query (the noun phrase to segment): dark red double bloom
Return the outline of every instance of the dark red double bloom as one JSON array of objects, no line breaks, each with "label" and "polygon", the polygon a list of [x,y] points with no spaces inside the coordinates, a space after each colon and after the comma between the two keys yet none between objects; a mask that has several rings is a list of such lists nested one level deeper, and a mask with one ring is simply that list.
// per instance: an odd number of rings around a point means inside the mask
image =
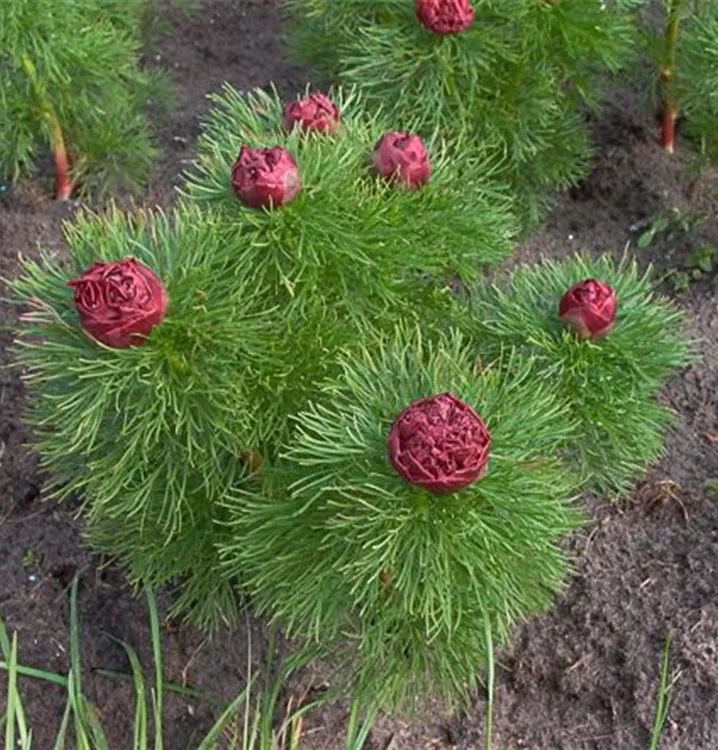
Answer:
[{"label": "dark red double bloom", "polygon": [[475,12],[470,0],[416,0],[415,6],[418,19],[426,28],[435,33],[443,35],[460,33],[468,29],[473,23],[475,16]]},{"label": "dark red double bloom", "polygon": [[81,323],[86,332],[99,341],[112,348],[125,348],[144,344],[152,329],[163,321],[169,302],[169,298],[161,281],[152,270],[132,258],[128,258],[113,262],[95,264],[81,276],[68,284],[75,289],[74,299]]},{"label": "dark red double bloom", "polygon": [[257,208],[261,207],[274,208],[287,204],[299,195],[303,186],[297,164],[292,155],[282,147],[252,149],[243,144],[232,170],[232,186],[240,201],[250,207]]},{"label": "dark red double bloom", "polygon": [[412,404],[402,411],[392,425],[388,440],[388,452],[390,461],[398,473],[408,482],[436,494],[447,494],[459,491],[481,478],[487,472],[491,437],[483,421],[473,408],[450,393],[444,393]]},{"label": "dark red double bloom", "polygon": [[607,335],[611,330],[615,323],[617,309],[617,298],[615,290],[609,286],[595,279],[587,279],[572,287],[561,299],[559,307],[559,316],[566,327],[573,331],[581,339],[599,339]]},{"label": "dark red double bloom", "polygon": [[313,131],[332,134],[337,132],[341,124],[341,118],[338,106],[328,97],[321,93],[312,93],[309,97],[285,103],[283,111],[284,124],[287,130],[291,132],[297,125],[304,131]]},{"label": "dark red double bloom", "polygon": [[432,173],[432,168],[424,141],[420,136],[400,131],[388,132],[379,140],[374,149],[372,160],[376,172],[385,179],[397,182],[411,189],[415,189],[428,182]]}]

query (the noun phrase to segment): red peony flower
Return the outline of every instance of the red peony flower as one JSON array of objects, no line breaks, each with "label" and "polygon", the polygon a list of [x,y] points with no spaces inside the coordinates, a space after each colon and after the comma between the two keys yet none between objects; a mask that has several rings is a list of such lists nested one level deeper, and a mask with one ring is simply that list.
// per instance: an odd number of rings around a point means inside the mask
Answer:
[{"label": "red peony flower", "polygon": [[389,180],[395,180],[411,189],[415,189],[428,182],[432,173],[432,168],[424,142],[420,136],[400,131],[387,133],[379,140],[374,149],[372,160],[376,172],[382,177]]},{"label": "red peony flower", "polygon": [[280,146],[263,149],[252,149],[243,144],[232,170],[232,187],[239,198],[245,205],[255,208],[262,207],[275,208],[290,202],[300,193],[302,185],[298,167],[292,155],[284,148]]},{"label": "red peony flower", "polygon": [[483,421],[473,408],[450,393],[445,393],[412,404],[402,411],[392,425],[388,440],[389,460],[400,475],[410,483],[426,489],[435,494],[448,494],[461,490],[481,478],[487,471],[491,437]]},{"label": "red peony flower", "polygon": [[321,93],[314,93],[305,98],[286,103],[283,110],[285,127],[290,132],[298,123],[304,131],[313,130],[324,133],[336,133],[340,127],[341,119],[339,108],[330,98]]},{"label": "red peony flower", "polygon": [[617,299],[615,290],[609,286],[595,279],[587,279],[572,287],[561,299],[559,307],[559,314],[562,321],[567,327],[574,331],[579,338],[586,339],[599,339],[607,335],[614,326],[617,308]]},{"label": "red peony flower", "polygon": [[460,33],[469,28],[474,21],[475,13],[470,0],[416,0],[415,6],[418,19],[426,28],[435,33],[443,35]]},{"label": "red peony flower", "polygon": [[106,263],[96,263],[82,275],[68,284],[75,289],[74,299],[83,329],[95,339],[112,348],[125,348],[144,344],[152,329],[163,321],[169,302],[169,298],[161,281],[154,272],[133,258],[127,258],[118,261]]}]

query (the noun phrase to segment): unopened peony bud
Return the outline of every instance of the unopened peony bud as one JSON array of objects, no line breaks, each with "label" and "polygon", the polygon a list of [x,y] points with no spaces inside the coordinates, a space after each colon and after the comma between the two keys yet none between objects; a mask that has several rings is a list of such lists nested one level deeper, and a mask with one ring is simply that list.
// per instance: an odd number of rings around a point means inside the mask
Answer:
[{"label": "unopened peony bud", "polygon": [[572,287],[561,299],[559,307],[559,314],[564,325],[576,333],[579,338],[586,339],[599,339],[607,335],[614,326],[617,308],[617,299],[615,290],[609,286],[595,279],[588,279]]},{"label": "unopened peony bud", "polygon": [[339,108],[330,98],[320,93],[314,93],[305,98],[289,102],[284,105],[284,123],[287,130],[291,132],[298,123],[304,131],[315,131],[323,133],[336,133],[340,127],[341,121]]},{"label": "unopened peony bud", "polygon": [[468,29],[474,21],[475,13],[470,0],[416,0],[415,6],[418,19],[426,28],[435,33],[443,35],[460,33]]},{"label": "unopened peony bud", "polygon": [[116,262],[96,263],[80,277],[68,283],[73,288],[75,304],[82,325],[87,333],[107,346],[114,348],[124,348],[143,345],[154,327],[162,322],[168,307],[169,299],[163,284],[154,272],[133,258],[128,258]]},{"label": "unopened peony bud", "polygon": [[375,146],[372,159],[375,170],[383,178],[396,181],[411,189],[415,189],[428,182],[432,173],[432,168],[424,142],[420,136],[399,131],[386,133]]},{"label": "unopened peony bud", "polygon": [[302,185],[298,167],[293,157],[287,150],[280,146],[262,149],[252,149],[243,144],[232,170],[232,187],[239,198],[245,205],[255,208],[263,207],[275,208],[291,202],[300,193]]},{"label": "unopened peony bud", "polygon": [[473,408],[450,393],[445,393],[412,404],[402,411],[392,425],[387,443],[390,461],[399,474],[407,481],[436,494],[447,494],[459,491],[481,478],[487,471],[491,438],[483,421]]}]

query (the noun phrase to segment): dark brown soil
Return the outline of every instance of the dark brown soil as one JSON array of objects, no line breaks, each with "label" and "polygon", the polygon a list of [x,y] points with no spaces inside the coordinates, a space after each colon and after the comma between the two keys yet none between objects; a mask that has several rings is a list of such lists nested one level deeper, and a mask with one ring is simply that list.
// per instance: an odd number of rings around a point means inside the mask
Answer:
[{"label": "dark brown soil", "polygon": [[[576,556],[576,573],[552,613],[518,628],[512,649],[499,654],[494,731],[494,750],[647,750],[656,703],[661,655],[667,630],[674,631],[672,666],[681,671],[661,747],[665,750],[707,750],[718,747],[718,505],[706,482],[718,476],[718,304],[716,279],[703,278],[677,294],[669,277],[663,286],[688,312],[702,358],[670,383],[664,397],[680,414],[665,457],[620,507],[595,498],[588,503],[594,524],[568,543]],[[128,683],[95,674],[99,668],[127,671],[126,658],[108,634],[129,642],[151,665],[146,605],[127,588],[121,570],[106,566],[83,547],[80,530],[69,509],[44,503],[36,459],[23,445],[28,436],[20,418],[25,396],[18,374],[7,368],[14,312],[2,302],[0,346],[0,615],[18,636],[21,663],[59,672],[68,670],[68,588],[76,569],[82,571],[81,624],[86,693],[99,708],[113,750],[131,747],[132,692]],[[587,182],[562,199],[542,232],[525,243],[517,256],[521,261],[563,256],[575,250],[620,253],[659,215],[678,209],[682,216],[709,218],[635,253],[666,271],[686,265],[691,252],[705,242],[718,243],[718,177],[710,170],[693,179],[688,148],[671,159],[656,146],[654,121],[629,94],[615,94],[594,128],[599,152]],[[286,60],[277,0],[204,0],[196,17],[188,19],[171,7],[165,15],[170,27],[147,57],[170,70],[176,83],[178,107],[160,134],[166,153],[144,202],[167,204],[193,148],[208,94],[227,80],[240,89],[275,83],[282,92],[302,90],[306,75]],[[166,623],[163,632],[166,679],[198,686],[221,701],[229,701],[245,684],[249,635],[255,662],[263,659],[266,641],[264,625],[254,622],[207,641],[195,630]],[[38,245],[62,253],[61,223],[76,207],[51,202],[39,182],[17,185],[7,206],[0,205],[0,278],[16,273],[18,253],[31,254]],[[372,732],[371,749],[483,748],[484,700],[478,697],[469,714],[447,716],[437,707],[411,722],[382,718]],[[38,749],[51,748],[64,706],[63,690],[24,678],[22,692]],[[167,697],[165,748],[193,748],[212,720],[206,703]],[[348,716],[345,705],[332,705],[308,717],[303,747],[313,750],[341,749]]]}]

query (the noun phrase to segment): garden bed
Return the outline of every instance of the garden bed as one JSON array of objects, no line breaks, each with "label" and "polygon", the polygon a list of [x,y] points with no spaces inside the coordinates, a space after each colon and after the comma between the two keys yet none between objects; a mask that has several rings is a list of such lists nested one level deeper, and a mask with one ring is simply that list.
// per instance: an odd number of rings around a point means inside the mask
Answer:
[{"label": "garden bed", "polygon": [[[511,649],[498,655],[494,742],[495,750],[638,750],[648,747],[657,698],[661,655],[668,630],[673,629],[671,667],[681,671],[661,748],[718,748],[718,491],[706,483],[718,477],[718,285],[710,273],[678,290],[672,273],[663,287],[688,312],[701,359],[669,383],[664,399],[680,414],[665,457],[627,501],[614,505],[599,497],[586,500],[593,524],[568,542],[576,560],[576,572],[552,612],[518,629]],[[85,550],[70,506],[45,505],[35,457],[22,445],[28,436],[22,424],[23,388],[17,372],[6,369],[11,335],[2,329],[0,341],[0,615],[18,636],[21,663],[59,672],[67,671],[69,619],[66,593],[75,571],[81,571],[81,637],[89,698],[98,706],[112,748],[131,747],[132,684],[89,673],[99,668],[127,671],[125,653],[106,634],[128,641],[149,658],[149,628],[144,599],[133,597],[121,572]],[[708,170],[696,179],[689,170],[691,153],[680,148],[673,158],[659,150],[656,121],[629,92],[615,92],[594,127],[598,149],[592,173],[581,186],[562,198],[541,233],[524,242],[515,259],[559,258],[578,250],[621,254],[629,241],[642,262],[653,261],[666,272],[688,268],[690,254],[707,243],[718,244],[718,173]],[[160,138],[165,154],[142,204],[168,206],[180,173],[191,158],[208,94],[226,80],[241,90],[274,82],[281,92],[292,93],[304,88],[305,72],[288,61],[281,33],[279,0],[205,0],[197,16],[189,19],[174,11],[167,12],[168,27],[147,57],[170,71],[177,87],[177,109],[163,125]],[[230,701],[240,689],[247,674],[247,639],[251,633],[253,660],[261,664],[267,629],[250,620],[247,625],[207,640],[198,631],[168,622],[163,630],[166,679],[200,688],[221,701]],[[61,221],[71,217],[75,206],[50,201],[49,178],[16,185],[6,204],[0,203],[0,277],[18,272],[17,253],[32,254],[37,244],[62,254]],[[381,719],[372,733],[370,749],[482,748],[485,702],[480,696],[466,716],[448,716],[438,709],[409,722]],[[51,747],[65,705],[63,690],[23,679],[22,689],[37,748]],[[173,699],[167,705],[166,748],[192,748],[210,724],[210,710],[204,702]],[[347,721],[347,706],[333,704],[306,718],[304,747],[319,750],[339,749]],[[671,220],[643,251],[635,244],[660,215]],[[301,681],[321,690],[322,677],[304,674]],[[1,304],[2,324],[15,322],[9,306]]]}]

